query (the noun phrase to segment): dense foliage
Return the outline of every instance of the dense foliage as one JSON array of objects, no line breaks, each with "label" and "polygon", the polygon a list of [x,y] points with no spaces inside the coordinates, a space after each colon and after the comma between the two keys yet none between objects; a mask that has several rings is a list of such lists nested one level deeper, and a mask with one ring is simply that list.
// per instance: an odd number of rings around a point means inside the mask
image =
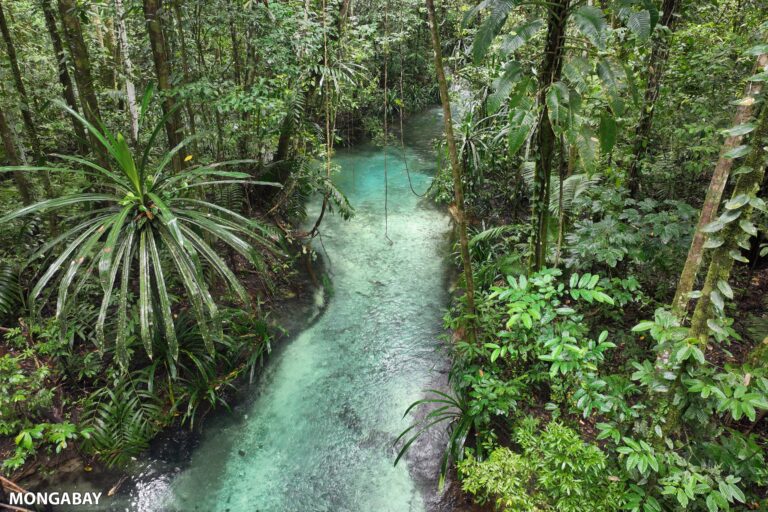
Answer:
[{"label": "dense foliage", "polygon": [[[765,4],[653,1],[584,2],[561,0],[546,3],[485,0],[442,13],[458,117],[455,130],[466,200],[472,279],[460,278],[463,289],[446,318],[453,364],[450,390],[434,390],[413,408],[426,404],[435,409],[402,435],[404,451],[428,428],[447,427],[450,433],[443,467],[447,477],[453,460],[462,489],[501,510],[752,510],[766,507],[765,418],[768,402],[765,377],[765,225],[766,110],[764,84],[768,67]],[[451,177],[445,168],[432,189],[437,201],[453,202]]]},{"label": "dense foliage", "polygon": [[[455,478],[472,499],[500,510],[597,510],[668,511],[762,510],[768,507],[766,456],[768,401],[768,347],[765,174],[768,157],[768,5],[763,1],[608,0],[604,1],[432,0],[234,2],[227,0],[0,0],[0,134],[3,140],[0,175],[0,428],[5,473],[20,474],[40,455],[76,450],[110,464],[128,464],[163,427],[197,424],[210,408],[227,404],[227,389],[254,373],[277,331],[268,321],[268,310],[297,286],[298,262],[311,267],[309,240],[318,235],[325,213],[351,217],[353,209],[332,182],[334,147],[364,139],[398,144],[397,118],[441,101],[446,129],[429,198],[448,207],[456,223],[458,292],[444,319],[452,364],[449,387],[433,390],[406,411],[432,407],[400,437],[398,462],[423,432],[436,427],[448,429],[441,483]],[[323,198],[319,219],[305,219],[304,203],[315,192]]]},{"label": "dense foliage", "polygon": [[[0,430],[4,472],[10,475],[28,474],[37,462],[54,468],[57,452],[68,451],[112,465],[129,463],[164,427],[195,426],[214,407],[225,406],[237,381],[251,380],[279,329],[269,317],[270,308],[303,287],[300,274],[316,258],[309,243],[322,227],[320,219],[305,219],[304,203],[314,192],[323,195],[323,212],[352,216],[351,206],[331,182],[333,146],[382,135],[381,113],[396,116],[435,103],[422,14],[412,2],[392,2],[392,13],[403,10],[397,18],[359,2],[279,2],[88,0],[0,1],[0,132],[3,142],[0,159],[0,293],[1,377]],[[310,232],[297,229],[300,222],[315,222]],[[391,77],[388,85],[378,82],[386,67]]]}]

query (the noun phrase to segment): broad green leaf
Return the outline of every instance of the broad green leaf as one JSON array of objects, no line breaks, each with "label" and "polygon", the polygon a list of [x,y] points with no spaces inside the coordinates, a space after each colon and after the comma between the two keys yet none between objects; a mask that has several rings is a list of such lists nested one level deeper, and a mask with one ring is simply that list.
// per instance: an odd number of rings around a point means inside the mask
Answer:
[{"label": "broad green leaf", "polygon": [[718,289],[722,292],[724,296],[732,300],[734,298],[734,294],[732,289],[726,280],[718,280],[717,285]]},{"label": "broad green leaf", "polygon": [[737,250],[730,250],[729,252],[729,256],[733,259],[740,262],[745,263],[749,263],[749,260],[741,254],[741,252]]},{"label": "broad green leaf", "polygon": [[147,195],[158,209],[160,213],[160,217],[163,223],[177,242],[183,247],[184,245],[184,239],[179,227],[177,218],[172,211],[159,196],[151,192],[147,194]]},{"label": "broad green leaf", "polygon": [[105,287],[101,305],[97,319],[95,330],[96,336],[96,343],[99,350],[103,352],[105,345],[105,335],[104,331],[107,315],[115,285],[116,278],[120,264],[124,254],[132,250],[134,235],[132,230],[120,245],[115,257],[116,264],[112,265],[108,280],[107,281],[108,286]]},{"label": "broad green leaf", "polygon": [[739,223],[740,228],[746,233],[753,237],[757,236],[758,232],[756,226],[751,222],[743,218]]},{"label": "broad green leaf", "polygon": [[494,38],[499,34],[507,19],[508,14],[516,2],[513,0],[496,0],[489,4],[490,8],[485,19],[475,35],[472,46],[472,53],[475,64],[479,64],[485,56]]},{"label": "broad green leaf", "polygon": [[705,233],[714,233],[719,231],[724,228],[724,223],[720,220],[716,220],[701,228],[701,231]]},{"label": "broad green leaf", "polygon": [[128,332],[128,297],[131,293],[130,287],[131,265],[131,260],[133,251],[133,247],[129,247],[123,254],[123,258],[121,278],[121,289],[118,304],[115,349],[115,353],[118,363],[123,370],[127,370],[129,362],[129,358],[127,346]]},{"label": "broad green leaf", "polygon": [[12,220],[34,213],[57,209],[66,206],[70,206],[74,204],[107,201],[120,201],[114,195],[91,193],[83,193],[81,194],[74,194],[58,198],[41,201],[25,207],[0,217],[0,224],[4,224]]},{"label": "broad green leaf", "polygon": [[729,210],[736,210],[741,208],[749,203],[749,196],[746,194],[741,194],[727,201],[724,207]]},{"label": "broad green leaf", "polygon": [[724,311],[725,305],[724,300],[721,294],[718,291],[714,290],[710,294],[710,298],[712,302],[720,311]]},{"label": "broad green leaf", "polygon": [[209,305],[209,310],[215,311],[215,306],[211,308],[209,302],[210,296],[205,285],[198,277],[193,264],[188,254],[173,236],[168,229],[161,227],[159,231],[161,237],[178,270],[187,291],[187,295],[198,323],[205,346],[209,353],[214,353],[214,342],[208,318],[205,312],[205,305]]},{"label": "broad green leaf", "polygon": [[513,89],[516,83],[520,78],[522,73],[522,69],[519,63],[515,61],[510,61],[505,64],[503,73],[495,82],[495,92],[488,97],[488,109],[490,114],[495,113],[509,96]]},{"label": "broad green leaf", "polygon": [[740,145],[730,150],[723,155],[724,158],[733,159],[739,158],[747,155],[750,151],[750,147],[747,145]]},{"label": "broad green leaf", "polygon": [[639,332],[646,331],[651,329],[656,325],[655,322],[651,321],[641,321],[641,322],[634,326],[632,329],[633,332]]},{"label": "broad green leaf", "polygon": [[225,261],[217,255],[215,251],[201,238],[196,235],[193,231],[182,224],[182,230],[184,234],[194,245],[197,250],[210,262],[212,267],[222,278],[226,280],[232,290],[237,294],[243,305],[250,306],[250,298],[247,292],[240,282],[236,275],[231,271]]},{"label": "broad green leaf", "polygon": [[98,232],[104,224],[98,223],[87,230],[70,243],[53,263],[48,268],[41,278],[37,282],[30,293],[30,299],[33,303],[55,274],[59,272],[64,264],[70,257],[85,241],[89,237]]},{"label": "broad green leaf", "polygon": [[750,48],[744,53],[748,54],[746,55],[759,56],[763,54],[768,53],[768,44],[760,44]]},{"label": "broad green leaf", "polygon": [[127,205],[122,210],[114,219],[111,225],[110,232],[102,249],[98,267],[100,280],[103,288],[106,287],[107,278],[111,269],[113,253],[119,237],[123,230],[126,218],[130,214],[134,207],[133,205]]},{"label": "broad green leaf", "polygon": [[731,128],[722,130],[722,133],[730,137],[742,136],[751,132],[757,127],[754,123],[744,123],[739,125],[738,125]]},{"label": "broad green leaf", "polygon": [[717,238],[708,238],[702,246],[706,249],[710,249],[720,247],[725,242],[721,239]]}]

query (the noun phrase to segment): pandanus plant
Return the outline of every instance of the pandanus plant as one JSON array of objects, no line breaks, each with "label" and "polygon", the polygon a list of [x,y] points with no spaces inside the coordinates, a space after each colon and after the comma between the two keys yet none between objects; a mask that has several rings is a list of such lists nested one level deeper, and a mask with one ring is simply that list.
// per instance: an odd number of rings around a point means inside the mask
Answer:
[{"label": "pandanus plant", "polygon": [[260,247],[277,253],[270,230],[259,222],[205,200],[204,194],[194,192],[232,183],[280,186],[274,183],[253,181],[248,173],[222,170],[225,166],[248,162],[242,160],[190,167],[174,174],[168,167],[173,157],[183,149],[186,140],[155,162],[150,162],[151,149],[162,126],[162,120],[152,132],[138,162],[122,134],[113,135],[104,125],[97,128],[76,112],[60,104],[96,138],[112,161],[110,170],[84,158],[66,155],[53,155],[67,163],[68,167],[17,166],[0,168],[3,172],[28,171],[79,173],[94,177],[95,191],[76,193],[39,202],[0,217],[0,224],[39,212],[86,205],[86,211],[70,217],[71,225],[36,251],[31,260],[55,252],[59,253],[31,290],[30,303],[38,299],[49,284],[59,280],[55,315],[64,332],[68,310],[89,279],[97,273],[103,292],[95,328],[96,342],[100,350],[105,349],[105,323],[116,302],[117,319],[114,350],[119,364],[125,368],[128,362],[129,309],[137,296],[140,337],[148,355],[152,357],[153,338],[162,337],[168,345],[167,353],[176,359],[179,351],[169,281],[174,274],[186,290],[185,298],[194,314],[207,350],[214,352],[214,340],[222,336],[220,314],[206,278],[203,262],[216,273],[245,306],[251,306],[250,297],[238,278],[218,254],[214,243],[219,242],[230,247],[258,269],[264,267]]}]

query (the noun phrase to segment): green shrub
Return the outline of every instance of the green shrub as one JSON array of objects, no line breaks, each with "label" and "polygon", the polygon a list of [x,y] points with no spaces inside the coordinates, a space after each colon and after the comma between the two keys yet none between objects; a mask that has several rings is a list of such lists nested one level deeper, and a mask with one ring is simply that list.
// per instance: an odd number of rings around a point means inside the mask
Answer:
[{"label": "green shrub", "polygon": [[481,461],[471,456],[459,463],[458,467],[464,491],[471,493],[482,503],[493,501],[500,510],[521,511],[551,510],[565,512],[598,512],[619,510],[620,487],[607,471],[606,456],[598,447],[582,441],[577,432],[553,420],[543,431],[538,431],[538,420],[529,417],[522,421],[514,436],[523,453],[517,453],[505,447],[498,448],[492,452],[487,460]]}]

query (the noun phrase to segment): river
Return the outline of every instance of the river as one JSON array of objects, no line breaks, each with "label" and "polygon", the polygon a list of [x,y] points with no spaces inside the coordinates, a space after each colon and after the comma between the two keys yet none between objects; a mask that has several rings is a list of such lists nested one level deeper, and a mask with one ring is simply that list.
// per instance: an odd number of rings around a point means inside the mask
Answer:
[{"label": "river", "polygon": [[[402,156],[408,161],[413,188],[420,193],[428,188],[436,165],[431,141],[442,132],[440,109],[431,109],[409,119],[405,131],[406,151],[396,146],[385,151],[369,143],[337,151],[333,161],[342,168],[333,181],[346,194],[356,213],[350,221],[326,214],[314,246],[324,259],[331,284],[322,316],[272,354],[261,376],[232,411],[206,421],[204,433],[185,461],[173,463],[152,461],[114,499],[113,509],[143,511],[416,512],[433,508],[436,489],[436,464],[442,447],[419,445],[410,460],[393,467],[397,451],[392,442],[413,419],[401,417],[409,404],[424,396],[424,389],[444,381],[447,356],[441,349],[442,318],[448,301],[448,242],[450,225],[447,213],[411,192]],[[319,198],[308,205],[310,226],[321,209]],[[385,212],[385,160],[388,174]]]}]

